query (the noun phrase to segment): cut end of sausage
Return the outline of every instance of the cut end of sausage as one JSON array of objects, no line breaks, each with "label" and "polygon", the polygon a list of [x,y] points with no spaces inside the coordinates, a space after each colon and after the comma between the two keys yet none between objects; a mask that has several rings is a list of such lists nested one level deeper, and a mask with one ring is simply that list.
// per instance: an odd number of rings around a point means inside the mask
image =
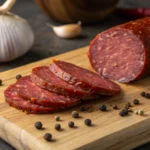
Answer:
[{"label": "cut end of sausage", "polygon": [[139,37],[136,36],[131,30],[123,29],[118,27],[118,28],[111,29],[104,32],[98,35],[91,43],[88,56],[91,64],[96,71],[102,76],[108,79],[116,80],[117,81],[123,83],[127,83],[136,79],[141,73],[142,72],[145,61],[145,57],[146,55],[144,49],[143,44]]}]

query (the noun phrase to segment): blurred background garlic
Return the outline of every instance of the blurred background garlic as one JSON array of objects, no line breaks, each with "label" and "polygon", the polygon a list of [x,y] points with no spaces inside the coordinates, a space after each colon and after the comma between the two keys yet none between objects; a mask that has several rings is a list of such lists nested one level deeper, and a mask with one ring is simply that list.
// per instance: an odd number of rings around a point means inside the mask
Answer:
[{"label": "blurred background garlic", "polygon": [[12,7],[15,4],[16,0],[6,0],[6,1],[0,8],[0,62],[5,62],[13,60],[21,56],[27,52],[31,47],[33,45],[34,39],[34,35],[32,30],[28,22],[24,19],[9,12],[9,11]]},{"label": "blurred background garlic", "polygon": [[80,36],[81,30],[81,21],[77,21],[79,22],[76,24],[68,24],[59,26],[55,26],[51,24],[48,23],[47,26],[51,27],[57,36],[63,38],[73,38],[78,36],[79,34]]}]

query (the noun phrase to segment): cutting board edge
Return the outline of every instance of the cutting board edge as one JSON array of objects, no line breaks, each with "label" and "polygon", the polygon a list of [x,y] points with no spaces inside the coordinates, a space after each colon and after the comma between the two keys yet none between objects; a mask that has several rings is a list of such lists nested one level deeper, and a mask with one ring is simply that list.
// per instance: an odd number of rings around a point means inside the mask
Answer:
[{"label": "cutting board edge", "polygon": [[[0,117],[0,138],[1,138],[5,141],[11,145],[15,148],[21,150],[23,150],[27,148],[31,150],[41,149],[43,148],[43,144],[41,148],[40,141],[30,134],[23,129],[22,129],[18,126],[11,122],[7,119],[1,116]],[[47,146],[45,145],[44,147],[46,148]],[[29,144],[30,143],[31,143],[33,144]],[[32,147],[30,146],[32,145]]]},{"label": "cutting board edge", "polygon": [[[85,145],[80,146],[75,148],[75,149],[80,150],[86,149],[89,150],[93,149],[98,150],[99,148],[99,146],[101,146],[101,150],[105,150],[111,148],[113,150],[117,149],[124,150],[132,149],[143,144],[150,142],[150,127],[149,124],[150,118],[147,119],[142,121],[138,123],[125,128],[122,130],[120,135],[120,131],[111,134],[103,137]],[[50,148],[50,143],[49,145],[45,144],[44,143],[40,144],[41,142],[23,129],[11,122],[7,119],[3,117],[0,116],[0,136],[3,140],[7,142],[15,148],[18,149],[22,150],[27,148],[31,150],[42,149],[44,148],[45,150],[52,149],[54,148]],[[135,134],[133,139],[133,134],[132,133],[132,138],[128,137],[128,140],[125,141],[126,137],[124,135],[125,132],[130,132],[127,130],[129,130]],[[107,145],[105,144],[107,140],[109,141],[113,141],[114,137],[115,134],[116,138],[115,139],[120,136],[122,137],[120,141],[115,141],[110,144],[110,143]],[[135,138],[136,139],[140,137],[145,139],[141,140],[139,139],[140,142],[135,142]],[[142,126],[143,122],[147,125],[144,128]],[[137,135],[137,132],[136,131],[140,131]],[[148,131],[146,127],[147,127],[149,128]],[[135,130],[131,131],[133,127],[133,129]],[[131,141],[133,140],[133,144]],[[142,128],[143,128],[143,130],[141,130]],[[19,138],[19,143],[18,141]],[[146,138],[145,136],[146,134]]]},{"label": "cutting board edge", "polygon": [[[114,132],[108,135],[104,136],[104,137],[91,142],[76,149],[79,150],[84,150],[82,149],[91,150],[91,149],[98,150],[100,148],[102,149],[100,150],[105,150],[109,149],[114,150],[120,149],[118,150],[128,150],[133,149],[137,147],[147,143],[150,142],[150,125],[149,127],[150,118],[147,118],[147,119],[140,122],[136,124],[134,124],[125,128],[120,131]],[[110,141],[113,143],[107,145],[105,144]],[[114,141],[114,139],[116,139],[119,141]],[[142,126],[143,124],[147,126]],[[130,133],[131,131],[131,134],[126,134],[129,133]],[[128,135],[128,137],[124,136],[127,135]],[[101,146],[101,147],[98,146],[102,145]],[[139,132],[136,132],[137,131]]]}]

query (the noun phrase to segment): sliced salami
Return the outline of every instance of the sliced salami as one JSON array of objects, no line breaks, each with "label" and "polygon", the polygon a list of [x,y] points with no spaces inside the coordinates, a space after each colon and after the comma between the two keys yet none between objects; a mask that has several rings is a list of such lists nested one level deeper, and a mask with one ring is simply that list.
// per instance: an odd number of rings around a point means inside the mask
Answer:
[{"label": "sliced salami", "polygon": [[65,81],[66,81],[70,84],[74,85],[74,86],[82,88],[91,92],[92,92],[104,95],[114,95],[120,92],[120,88],[119,85],[118,85],[113,82],[102,78],[97,74],[93,72],[75,65],[67,62],[61,61],[54,61],[50,66],[50,70],[57,76]]},{"label": "sliced salami", "polygon": [[73,106],[79,103],[81,101],[78,99],[73,98],[62,96],[64,95],[59,95],[55,93],[51,92],[48,91],[43,89],[38,86],[37,86],[31,81],[30,76],[25,76],[21,78],[20,78],[15,85],[18,91],[18,95],[23,98],[28,100],[32,103],[33,103],[49,107],[56,107],[58,108],[63,107],[65,108]]},{"label": "sliced salami", "polygon": [[150,17],[146,17],[138,20],[133,21],[120,25],[117,26],[105,31],[97,35],[95,39],[91,42],[88,55],[90,62],[93,67],[98,73],[100,75],[108,79],[116,80],[116,81],[124,83],[128,83],[135,80],[139,79],[143,77],[150,76],[150,68],[149,70],[150,64]]},{"label": "sliced salami", "polygon": [[30,103],[30,102],[18,96],[17,91],[18,93],[18,90],[15,85],[10,85],[4,92],[4,94],[6,101],[10,106],[15,107],[15,108],[26,112],[32,114],[43,114],[56,112],[61,110],[65,108],[61,108],[57,109],[59,108],[46,107],[39,105]]},{"label": "sliced salami", "polygon": [[78,87],[72,86],[74,85],[69,84],[58,77],[50,71],[48,66],[43,66],[39,67],[33,68],[31,78],[34,83],[42,88],[46,89],[50,91],[52,91],[56,93],[71,97],[82,99],[91,99],[99,97],[98,95],[94,94],[93,93],[82,89]]}]

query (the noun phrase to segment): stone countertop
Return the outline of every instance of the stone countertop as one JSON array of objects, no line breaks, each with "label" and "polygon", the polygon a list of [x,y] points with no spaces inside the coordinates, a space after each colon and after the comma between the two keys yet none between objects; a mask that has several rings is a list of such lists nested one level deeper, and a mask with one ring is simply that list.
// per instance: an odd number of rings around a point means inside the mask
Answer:
[{"label": "stone countertop", "polygon": [[[28,20],[35,34],[35,42],[33,46],[30,51],[23,56],[15,60],[8,63],[1,63],[0,66],[0,72],[7,70],[36,61],[52,56],[62,53],[85,46],[89,45],[90,41],[100,32],[113,26],[116,25],[123,23],[130,20],[125,18],[121,18],[121,17],[114,14],[111,14],[103,20],[98,22],[98,23],[93,24],[83,25],[82,35],[77,38],[73,39],[62,39],[58,37],[53,33],[52,29],[46,26],[46,23],[51,23],[55,25],[59,25],[61,23],[55,22],[53,21],[43,14],[33,1],[29,0],[19,0],[13,8],[12,11],[13,12],[22,17]],[[0,139],[0,150],[14,150],[14,148]],[[145,145],[135,149],[137,150],[149,150],[150,148],[150,144]],[[5,1],[4,0],[0,0],[0,4],[1,4]]]}]

